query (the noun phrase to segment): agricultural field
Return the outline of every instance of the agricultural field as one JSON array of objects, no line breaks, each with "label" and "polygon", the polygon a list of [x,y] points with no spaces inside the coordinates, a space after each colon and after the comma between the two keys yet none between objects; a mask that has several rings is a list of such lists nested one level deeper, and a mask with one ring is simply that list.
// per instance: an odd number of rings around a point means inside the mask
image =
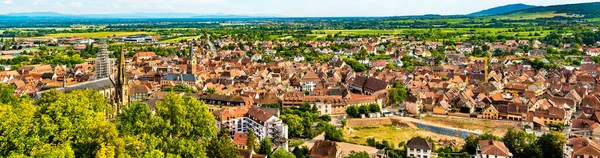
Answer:
[{"label": "agricultural field", "polygon": [[201,37],[199,36],[187,36],[183,37],[179,37],[171,39],[163,40],[165,41],[159,41],[162,43],[173,43],[178,42],[182,40],[184,40],[197,39]]},{"label": "agricultural field", "polygon": [[80,37],[97,38],[106,37],[115,35],[116,36],[124,36],[139,35],[143,34],[148,35],[153,35],[157,33],[151,32],[93,32],[91,33],[65,33],[53,34],[49,34],[42,37],[46,37],[54,38],[61,37],[71,37],[76,36]]},{"label": "agricultural field", "polygon": [[492,16],[489,18],[493,18],[505,20],[534,20],[540,18],[544,18],[563,17],[583,17],[579,15],[568,15],[565,13],[558,13],[550,12],[546,12],[544,13],[524,13],[505,15],[496,16]]},{"label": "agricultural field", "polygon": [[416,136],[430,137],[436,141],[436,146],[448,146],[452,144],[456,145],[459,144],[464,144],[464,140],[460,138],[445,135],[418,129],[407,127],[396,127],[392,125],[386,125],[382,126],[369,126],[363,127],[349,128],[344,131],[345,140],[351,143],[357,144],[361,144],[365,145],[368,138],[374,138],[379,141],[384,140],[388,140],[396,148],[400,142],[405,142]]},{"label": "agricultural field", "polygon": [[485,120],[465,118],[459,118],[439,117],[427,115],[427,116],[421,118],[422,121],[434,124],[437,124],[445,126],[464,129],[473,130],[480,130],[484,132],[488,132],[493,134],[497,136],[504,136],[508,129],[513,128],[517,129],[521,127],[521,124],[518,122],[509,121],[491,120]]}]

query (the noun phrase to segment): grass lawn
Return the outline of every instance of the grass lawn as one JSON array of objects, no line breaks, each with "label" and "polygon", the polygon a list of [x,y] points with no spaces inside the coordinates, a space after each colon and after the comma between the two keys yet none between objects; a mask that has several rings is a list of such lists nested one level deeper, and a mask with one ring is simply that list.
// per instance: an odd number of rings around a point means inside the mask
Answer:
[{"label": "grass lawn", "polygon": [[304,140],[298,139],[300,140],[290,140],[289,146],[292,147],[296,147],[300,146],[305,143]]},{"label": "grass lawn", "polygon": [[52,34],[48,34],[43,37],[50,37],[54,38],[59,37],[71,37],[75,36],[82,37],[94,38],[98,38],[116,35],[117,36],[124,36],[137,35],[144,34],[149,35],[153,35],[156,33],[152,32],[94,32],[90,33],[66,33]]},{"label": "grass lawn", "polygon": [[504,135],[508,129],[513,128],[517,129],[521,126],[519,122],[492,120],[468,119],[470,118],[455,118],[443,117],[429,116],[422,117],[421,120],[432,123],[437,124],[443,125],[451,127],[458,128],[473,130],[481,130],[485,132],[488,132],[500,137],[504,136]]},{"label": "grass lawn", "polygon": [[[400,142],[405,142],[409,140],[414,137],[418,136],[431,137],[436,141],[443,140],[447,140],[454,141],[459,146],[464,144],[464,140],[460,138],[435,133],[417,129],[409,128],[399,128],[389,125],[384,126],[360,127],[350,129],[345,131],[345,138],[347,142],[358,144],[366,145],[367,138],[374,138],[378,141],[387,140],[397,149]],[[438,144],[438,147],[444,145],[449,145],[447,144]]]}]

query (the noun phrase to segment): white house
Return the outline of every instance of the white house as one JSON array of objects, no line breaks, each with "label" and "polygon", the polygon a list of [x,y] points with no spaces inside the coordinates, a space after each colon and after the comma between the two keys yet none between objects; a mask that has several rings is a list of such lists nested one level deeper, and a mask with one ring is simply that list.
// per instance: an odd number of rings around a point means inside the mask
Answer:
[{"label": "white house", "polygon": [[318,81],[319,83],[320,79],[316,73],[314,72],[309,72],[302,78],[301,82],[302,90],[305,91],[313,91],[316,86],[316,85]]},{"label": "white house", "polygon": [[294,62],[301,62],[305,60],[305,57],[301,55],[297,55],[295,56],[294,57]]},{"label": "white house", "polygon": [[428,158],[437,157],[437,153],[432,152],[432,144],[423,138],[417,137],[413,138],[407,142],[406,147],[406,149],[407,157],[424,158]]},{"label": "white house", "polygon": [[262,55],[258,54],[254,54],[251,58],[252,61],[257,61],[262,60]]},{"label": "white house", "polygon": [[498,158],[511,158],[513,155],[505,145],[503,142],[492,140],[480,140],[477,148],[476,157],[479,158],[491,158],[489,157]]},{"label": "white house", "polygon": [[[218,128],[228,128],[232,137],[236,133],[248,133],[251,129],[259,139],[268,138],[276,140],[288,140],[288,126],[280,119],[273,114],[263,110],[261,108],[254,106],[241,106],[235,107],[225,108],[214,112]],[[283,141],[277,144],[281,145],[285,149],[287,149],[287,141]]]}]

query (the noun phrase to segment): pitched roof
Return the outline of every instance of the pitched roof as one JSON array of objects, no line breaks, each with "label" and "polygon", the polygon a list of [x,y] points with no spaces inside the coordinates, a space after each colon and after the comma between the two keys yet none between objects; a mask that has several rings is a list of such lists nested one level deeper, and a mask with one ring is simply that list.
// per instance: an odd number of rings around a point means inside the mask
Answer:
[{"label": "pitched roof", "polygon": [[406,145],[407,148],[419,149],[426,150],[432,150],[432,144],[423,138],[417,137],[409,140]]},{"label": "pitched roof", "polygon": [[336,143],[336,142],[324,140],[317,140],[313,146],[310,151],[310,156],[316,158],[336,158],[337,156],[338,151],[341,150],[340,148]]},{"label": "pitched roof", "polygon": [[503,142],[492,140],[481,140],[480,139],[479,144],[481,151],[482,154],[492,155],[501,156],[512,156],[512,152],[511,154],[510,152]]},{"label": "pitched roof", "polygon": [[253,106],[248,110],[247,115],[251,116],[254,119],[263,122],[265,122],[273,116],[272,114],[261,109],[255,106]]},{"label": "pitched roof", "polygon": [[364,87],[366,91],[371,91],[373,92],[386,89],[388,84],[388,82],[378,79],[371,77],[372,78],[368,78],[364,86]]}]

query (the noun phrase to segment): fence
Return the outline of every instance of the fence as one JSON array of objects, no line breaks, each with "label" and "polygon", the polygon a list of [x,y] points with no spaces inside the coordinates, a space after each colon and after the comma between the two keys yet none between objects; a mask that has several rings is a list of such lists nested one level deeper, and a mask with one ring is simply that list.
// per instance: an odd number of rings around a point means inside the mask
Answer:
[{"label": "fence", "polygon": [[454,136],[462,138],[465,138],[472,134],[475,135],[479,135],[476,133],[464,131],[457,129],[452,129],[430,125],[418,123],[414,123],[416,124],[418,128],[430,131],[436,133],[447,135]]}]

